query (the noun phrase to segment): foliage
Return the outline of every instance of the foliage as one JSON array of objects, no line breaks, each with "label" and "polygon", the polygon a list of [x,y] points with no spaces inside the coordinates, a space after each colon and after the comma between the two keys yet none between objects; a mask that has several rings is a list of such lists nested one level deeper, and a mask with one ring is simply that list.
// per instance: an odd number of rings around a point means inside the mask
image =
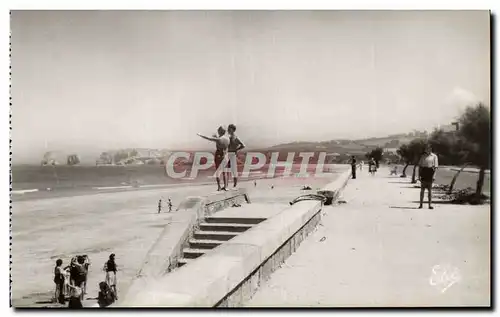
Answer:
[{"label": "foliage", "polygon": [[476,195],[476,191],[473,188],[469,187],[467,188],[453,191],[451,194],[446,194],[440,197],[441,200],[447,201],[453,204],[470,204],[474,205],[478,204],[482,204],[489,200],[489,197],[483,194],[479,196]]},{"label": "foliage", "polygon": [[442,130],[434,130],[429,139],[429,143],[432,147],[433,151],[438,157],[440,164],[445,165],[462,165],[466,160],[467,153],[465,144],[466,142],[460,135],[455,132],[445,132]]},{"label": "foliage", "polygon": [[383,149],[379,147],[376,148],[367,153],[366,154],[365,156],[369,159],[373,158],[378,166],[379,163],[382,159],[383,153]]},{"label": "foliage", "polygon": [[134,157],[138,155],[139,154],[137,150],[135,149],[133,149],[129,154],[130,157]]},{"label": "foliage", "polygon": [[473,107],[468,107],[459,119],[459,135],[464,141],[465,156],[466,160],[478,166],[480,170],[476,187],[475,198],[478,202],[481,199],[485,176],[485,170],[490,167],[491,161],[491,121],[489,109],[484,104],[480,103]]},{"label": "foliage", "polygon": [[406,164],[416,164],[424,151],[428,143],[425,139],[413,139],[409,144],[405,144],[401,145],[397,152],[399,154]]},{"label": "foliage", "polygon": [[408,144],[402,144],[397,151],[397,153],[401,158],[404,162],[404,163],[408,164],[412,161],[410,152]]},{"label": "foliage", "polygon": [[406,164],[403,170],[402,177],[406,177],[406,170],[409,164],[414,164],[412,175],[412,183],[416,183],[415,174],[416,169],[416,165],[418,162],[425,149],[428,144],[427,140],[423,139],[413,139],[409,144],[405,144],[401,145],[397,151],[398,154],[405,163]]},{"label": "foliage", "polygon": [[463,148],[464,146],[465,159],[481,168],[490,168],[491,130],[490,111],[486,106],[480,103],[474,107],[468,107],[459,119],[459,135],[464,141]]}]

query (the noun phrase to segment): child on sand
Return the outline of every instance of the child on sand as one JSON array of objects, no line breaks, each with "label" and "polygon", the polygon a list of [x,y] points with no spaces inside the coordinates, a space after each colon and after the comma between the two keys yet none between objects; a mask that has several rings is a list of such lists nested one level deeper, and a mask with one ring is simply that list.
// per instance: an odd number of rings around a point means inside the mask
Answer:
[{"label": "child on sand", "polygon": [[106,282],[100,282],[99,285],[100,290],[98,294],[98,301],[99,307],[106,307],[114,303],[115,301],[115,295],[112,290]]},{"label": "child on sand", "polygon": [[83,308],[82,301],[82,290],[80,287],[76,286],[70,285],[71,292],[70,293],[70,297],[68,305],[68,308],[76,309],[81,308]]},{"label": "child on sand", "polygon": [[65,301],[64,291],[65,279],[65,275],[62,266],[63,262],[60,258],[56,261],[56,265],[54,269],[54,283],[56,284],[56,288],[54,297],[54,301],[64,305]]}]

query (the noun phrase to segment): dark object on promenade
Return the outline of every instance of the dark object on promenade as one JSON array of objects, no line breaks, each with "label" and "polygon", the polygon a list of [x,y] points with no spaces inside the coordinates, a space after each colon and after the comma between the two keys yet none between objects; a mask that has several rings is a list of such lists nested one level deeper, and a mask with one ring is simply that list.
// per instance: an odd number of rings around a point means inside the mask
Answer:
[{"label": "dark object on promenade", "polygon": [[162,201],[163,200],[159,199],[158,206],[158,213],[160,213],[162,208]]},{"label": "dark object on promenade", "polygon": [[289,203],[291,205],[293,205],[298,202],[306,200],[318,200],[322,202],[322,203],[326,205],[330,205],[332,202],[333,198],[327,197],[327,196],[320,193],[316,194],[310,194],[302,195],[296,198]]}]

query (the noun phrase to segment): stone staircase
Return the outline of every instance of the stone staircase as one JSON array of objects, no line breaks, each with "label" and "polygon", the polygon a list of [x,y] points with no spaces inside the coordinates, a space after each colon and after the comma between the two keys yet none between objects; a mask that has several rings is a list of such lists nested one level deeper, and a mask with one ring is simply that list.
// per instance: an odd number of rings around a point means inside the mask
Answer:
[{"label": "stone staircase", "polygon": [[248,230],[266,219],[267,218],[241,218],[225,217],[212,216],[204,218],[204,222],[199,224],[199,228],[193,233],[193,237],[188,240],[188,247],[183,249],[183,256],[178,262],[178,267],[181,267],[191,262],[227,241]]}]

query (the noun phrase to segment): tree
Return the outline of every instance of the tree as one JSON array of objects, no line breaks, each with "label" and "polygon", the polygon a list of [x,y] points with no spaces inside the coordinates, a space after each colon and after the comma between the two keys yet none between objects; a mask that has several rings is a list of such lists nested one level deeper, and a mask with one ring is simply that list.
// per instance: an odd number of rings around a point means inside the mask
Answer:
[{"label": "tree", "polygon": [[491,146],[491,132],[490,111],[484,104],[480,103],[475,106],[468,107],[458,121],[459,123],[458,135],[464,139],[464,147],[467,161],[479,167],[480,170],[476,188],[476,199],[479,201],[483,188],[486,168],[487,170],[490,166]]},{"label": "tree", "polygon": [[428,144],[427,140],[423,139],[414,139],[408,144],[409,155],[411,159],[412,164],[414,165],[412,175],[412,179],[411,183],[416,183],[416,169],[419,160],[422,155]]},{"label": "tree", "polygon": [[134,149],[129,153],[129,157],[133,157],[138,156],[139,153],[138,152],[136,149]]},{"label": "tree", "polygon": [[365,156],[369,159],[373,158],[375,160],[377,168],[379,167],[379,163],[382,159],[383,153],[383,149],[379,147],[378,147],[368,152],[367,152]]},{"label": "tree", "polygon": [[413,160],[408,144],[402,144],[397,151],[397,153],[401,158],[405,164],[405,166],[402,172],[401,178],[402,177],[406,177],[406,170]]},{"label": "tree", "polygon": [[461,136],[454,132],[445,132],[442,130],[434,130],[429,139],[429,143],[432,147],[434,153],[438,156],[440,164],[447,165],[462,165],[466,160],[465,142]]}]

